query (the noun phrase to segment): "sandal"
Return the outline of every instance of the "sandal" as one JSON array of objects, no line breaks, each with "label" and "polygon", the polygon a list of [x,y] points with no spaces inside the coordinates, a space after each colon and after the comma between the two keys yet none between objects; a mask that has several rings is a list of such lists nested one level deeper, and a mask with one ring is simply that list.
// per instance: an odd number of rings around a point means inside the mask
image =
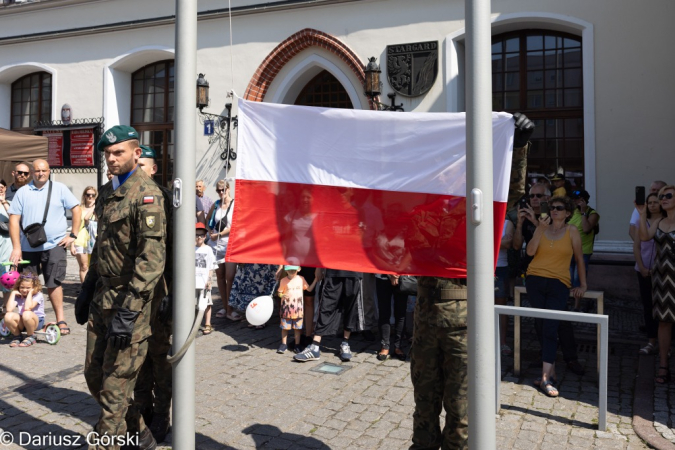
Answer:
[{"label": "sandal", "polygon": [[36,339],[35,335],[30,335],[32,336],[28,336],[17,346],[20,347],[29,347],[36,343]]},{"label": "sandal", "polygon": [[547,380],[547,381],[540,384],[540,388],[542,391],[544,393],[549,397],[553,398],[558,397],[559,393],[558,391],[550,380]]},{"label": "sandal", "polygon": [[659,367],[659,371],[665,371],[665,375],[657,375],[655,378],[655,382],[659,384],[665,384],[670,382],[671,376],[670,372],[669,367]]},{"label": "sandal", "polygon": [[377,358],[380,361],[384,361],[388,359],[389,355],[389,350],[387,349],[381,349],[379,353],[378,351]]},{"label": "sandal", "polygon": [[[533,383],[536,387],[540,387],[542,380],[541,376],[540,378],[535,379]],[[554,377],[549,377],[550,381],[554,384],[557,384],[557,378],[553,376]]]},{"label": "sandal", "polygon": [[[62,336],[69,335],[70,333],[70,328],[66,325],[69,325],[64,321],[58,321],[56,325],[58,326]],[[59,326],[61,325],[65,325],[63,327]]]},{"label": "sandal", "polygon": [[225,309],[221,309],[216,313],[216,317],[219,318],[225,318],[226,316],[226,311]]},{"label": "sandal", "polygon": [[14,348],[19,346],[21,342],[21,339],[15,339],[10,342],[9,347]]},{"label": "sandal", "polygon": [[404,352],[399,348],[395,348],[394,353],[394,357],[395,357],[401,361],[405,362],[407,358],[407,354]]},{"label": "sandal", "polygon": [[651,343],[648,343],[648,344],[639,350],[639,354],[642,355],[654,355],[657,353],[657,349],[655,345]]},{"label": "sandal", "polygon": [[229,320],[235,322],[242,320],[243,316],[242,316],[236,312],[232,312],[231,314],[227,314],[225,317]]},{"label": "sandal", "polygon": [[202,327],[202,334],[205,335],[211,334],[214,330],[213,326],[211,325],[204,325],[206,326]]}]

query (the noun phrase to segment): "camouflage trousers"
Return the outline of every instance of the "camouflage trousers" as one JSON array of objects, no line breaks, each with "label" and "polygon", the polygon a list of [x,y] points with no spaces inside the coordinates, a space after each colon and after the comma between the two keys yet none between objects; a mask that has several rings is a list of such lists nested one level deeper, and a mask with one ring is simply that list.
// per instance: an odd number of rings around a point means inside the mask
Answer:
[{"label": "camouflage trousers", "polygon": [[[417,302],[415,311],[413,343],[411,353],[411,378],[414,389],[415,409],[413,419],[413,433],[411,450],[434,449],[468,449],[468,405],[467,400],[468,386],[467,365],[468,361],[467,348],[467,311],[466,300],[443,299],[441,293],[465,286],[445,285],[445,279],[434,279],[440,282],[433,288],[423,287],[423,281],[419,281]],[[442,407],[446,413],[445,425],[441,433],[439,418]]]},{"label": "camouflage trousers", "polygon": [[128,423],[137,420],[137,415],[150,411],[157,415],[167,415],[170,411],[172,396],[172,369],[171,364],[167,362],[167,355],[171,347],[170,338],[172,331],[172,324],[170,319],[167,323],[163,323],[156,317],[152,327],[152,335],[148,340],[148,355],[140,371],[134,391],[134,404],[127,415]]},{"label": "camouflage trousers", "polygon": [[[94,398],[102,408],[101,414],[95,428],[98,435],[119,436],[126,436],[127,430],[125,415],[130,404],[136,380],[147,354],[148,348],[148,343],[147,339],[132,344],[122,352],[108,347],[106,336],[107,330],[116,312],[112,309],[101,309],[99,304],[92,303],[87,328],[87,343],[84,375],[89,389]],[[118,445],[94,445],[89,449],[118,449]],[[146,315],[141,314],[137,320],[143,320]],[[141,423],[138,430],[146,427]]]}]

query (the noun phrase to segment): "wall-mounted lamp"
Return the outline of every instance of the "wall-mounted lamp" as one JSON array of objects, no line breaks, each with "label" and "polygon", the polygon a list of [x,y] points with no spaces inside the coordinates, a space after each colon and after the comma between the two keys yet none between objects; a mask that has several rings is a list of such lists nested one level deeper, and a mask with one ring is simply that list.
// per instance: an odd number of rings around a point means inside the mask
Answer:
[{"label": "wall-mounted lamp", "polygon": [[392,93],[386,94],[391,100],[391,105],[387,105],[375,100],[381,93],[382,89],[382,83],[380,80],[381,71],[377,61],[376,57],[370,57],[369,61],[364,70],[365,77],[364,88],[364,93],[376,106],[378,110],[387,111],[397,111],[404,112],[403,105],[404,104],[396,105],[395,102],[396,93]]},{"label": "wall-mounted lamp", "polygon": [[200,73],[197,80],[196,91],[196,106],[199,111],[199,117],[202,124],[209,120],[213,122],[213,134],[209,136],[208,141],[210,145],[216,142],[221,150],[220,158],[226,162],[225,166],[226,172],[229,172],[231,165],[231,161],[235,160],[237,156],[236,152],[230,147],[231,139],[231,125],[236,129],[238,125],[238,118],[231,115],[232,103],[226,103],[225,107],[227,111],[227,116],[205,112],[202,110],[209,105],[209,84],[204,74]]},{"label": "wall-mounted lamp", "polygon": [[208,105],[209,101],[209,84],[206,80],[204,74],[200,73],[197,80],[197,107],[200,112]]}]

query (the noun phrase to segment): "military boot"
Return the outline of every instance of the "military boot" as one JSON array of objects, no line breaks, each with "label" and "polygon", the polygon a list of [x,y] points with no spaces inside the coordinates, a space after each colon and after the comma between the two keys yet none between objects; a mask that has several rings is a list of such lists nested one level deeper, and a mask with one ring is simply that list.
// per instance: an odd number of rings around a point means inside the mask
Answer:
[{"label": "military boot", "polygon": [[140,434],[139,441],[139,447],[138,445],[139,450],[155,450],[157,447],[157,443],[150,429],[146,427]]},{"label": "military boot", "polygon": [[163,442],[170,429],[170,416],[167,412],[167,414],[154,414],[152,422],[150,426],[150,430],[157,443]]}]

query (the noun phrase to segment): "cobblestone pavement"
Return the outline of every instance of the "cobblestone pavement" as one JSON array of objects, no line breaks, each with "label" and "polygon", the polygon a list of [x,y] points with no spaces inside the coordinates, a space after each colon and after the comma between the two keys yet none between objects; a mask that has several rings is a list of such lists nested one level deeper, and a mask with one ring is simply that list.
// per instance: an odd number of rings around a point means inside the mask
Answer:
[{"label": "cobblestone pavement", "polygon": [[[276,354],[280,333],[275,321],[262,330],[249,329],[245,325],[214,319],[215,333],[197,338],[196,435],[197,449],[250,448],[332,448],[404,449],[409,447],[412,427],[413,398],[408,363],[392,360],[381,362],[376,359],[377,342],[367,342],[358,337],[352,338],[353,361],[343,364],[335,354],[340,340],[328,339],[319,362],[294,363],[290,351],[282,355]],[[637,329],[639,318],[631,307],[608,301],[606,309],[611,317],[608,431],[597,432],[597,383],[595,377],[595,331],[579,326],[580,357],[588,372],[582,378],[565,371],[561,357],[558,371],[560,398],[551,399],[539,392],[531,382],[537,375],[538,350],[531,321],[524,320],[523,343],[523,374],[519,379],[512,376],[512,358],[503,359],[504,375],[501,387],[501,411],[496,416],[498,449],[556,449],[575,448],[648,449],[631,427],[634,379],[637,371],[637,350],[643,338],[631,335],[627,329]],[[17,440],[24,438],[24,445],[11,444],[5,448],[80,448],[67,445],[66,439],[88,434],[97,419],[100,410],[89,394],[83,376],[85,329],[75,324],[73,312],[74,297],[79,286],[75,261],[69,258],[69,277],[65,286],[66,316],[73,333],[54,346],[41,343],[30,348],[10,349],[7,340],[0,341],[0,428]],[[324,361],[346,366],[350,369],[338,376],[310,371]],[[47,317],[54,317],[48,304]],[[672,411],[668,409],[665,414],[667,421]],[[26,444],[29,435],[35,440]]]}]

